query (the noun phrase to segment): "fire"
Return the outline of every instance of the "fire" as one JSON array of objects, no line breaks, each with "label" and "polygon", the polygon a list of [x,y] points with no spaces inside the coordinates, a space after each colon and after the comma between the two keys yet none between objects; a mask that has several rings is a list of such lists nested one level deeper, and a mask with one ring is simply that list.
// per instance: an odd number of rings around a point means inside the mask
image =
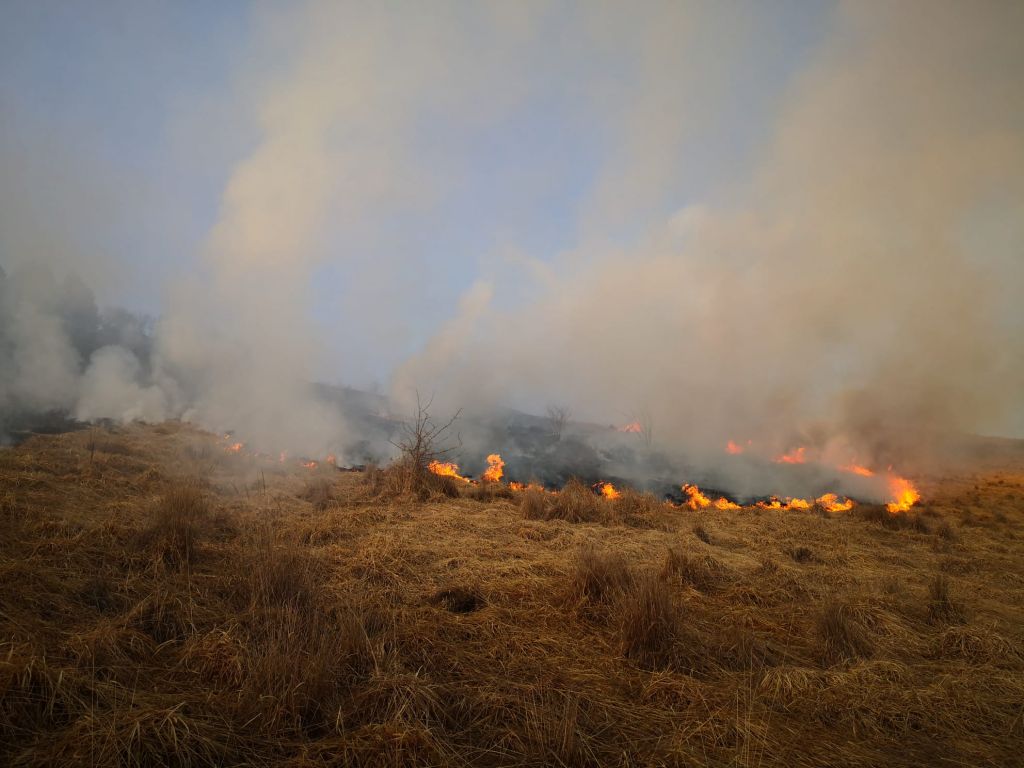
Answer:
[{"label": "fire", "polygon": [[872,477],[875,473],[870,469],[852,462],[845,466],[839,467],[840,470],[866,477]]},{"label": "fire", "polygon": [[716,509],[723,510],[737,510],[741,508],[739,504],[734,503],[723,497],[721,497],[712,504]]},{"label": "fire", "polygon": [[548,490],[541,485],[536,483],[524,483],[513,481],[509,483],[509,488],[514,491],[538,490],[548,493],[555,493]]},{"label": "fire", "polygon": [[468,479],[460,475],[458,465],[452,462],[443,462],[434,460],[429,463],[428,468],[432,473],[443,476],[453,477],[468,483]]},{"label": "fire", "polygon": [[604,498],[608,500],[613,500],[618,498],[621,496],[621,492],[616,489],[613,484],[606,482],[602,482],[595,486]]},{"label": "fire", "polygon": [[336,456],[333,454],[328,454],[326,461],[329,465],[336,466]]},{"label": "fire", "polygon": [[779,456],[775,459],[776,463],[795,464],[802,464],[806,462],[805,453],[806,449],[803,445],[790,452]]},{"label": "fire", "polygon": [[487,456],[488,467],[482,475],[482,479],[487,482],[497,482],[501,480],[503,473],[504,462],[501,458],[499,454],[491,454]]},{"label": "fire", "polygon": [[313,460],[301,462],[302,466],[306,468],[313,469],[318,466],[318,462]]},{"label": "fire", "polygon": [[702,509],[708,507],[711,503],[709,499],[701,492],[697,486],[689,484],[684,484],[681,489],[687,497],[685,504],[689,509],[694,510]]},{"label": "fire", "polygon": [[768,502],[762,501],[758,501],[756,506],[762,509],[783,509],[783,505],[781,501],[775,497],[771,497]]},{"label": "fire", "polygon": [[853,506],[853,502],[848,499],[841,500],[835,493],[826,493],[816,500],[818,505],[830,512],[841,512],[850,510]]},{"label": "fire", "polygon": [[887,504],[887,508],[890,513],[897,513],[909,511],[912,506],[920,500],[920,494],[914,485],[908,479],[897,476],[889,478],[890,492],[894,500]]},{"label": "fire", "polygon": [[642,426],[637,420],[617,428],[619,432],[640,434],[644,431]]},{"label": "fire", "polygon": [[788,500],[785,507],[786,509],[807,510],[811,508],[811,503],[805,499],[799,498],[793,498]]},{"label": "fire", "polygon": [[235,442],[225,447],[225,450],[232,452],[236,452],[236,453],[241,451],[243,447],[243,443],[239,442]]}]

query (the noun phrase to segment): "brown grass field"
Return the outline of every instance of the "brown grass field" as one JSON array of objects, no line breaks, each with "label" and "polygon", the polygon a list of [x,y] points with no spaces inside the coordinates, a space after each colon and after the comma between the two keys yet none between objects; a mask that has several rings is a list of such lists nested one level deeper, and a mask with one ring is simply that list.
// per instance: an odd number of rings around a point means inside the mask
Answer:
[{"label": "brown grass field", "polygon": [[1018,448],[946,476],[918,477],[925,501],[912,514],[895,516],[873,506],[838,514],[749,509],[694,513],[633,493],[608,503],[583,487],[552,494],[442,483],[422,494],[408,493],[398,470],[342,472],[226,452],[223,440],[185,425],[170,423],[34,437],[0,455],[0,763],[14,766],[397,765],[570,766],[1021,766],[1024,749],[1024,461]]}]

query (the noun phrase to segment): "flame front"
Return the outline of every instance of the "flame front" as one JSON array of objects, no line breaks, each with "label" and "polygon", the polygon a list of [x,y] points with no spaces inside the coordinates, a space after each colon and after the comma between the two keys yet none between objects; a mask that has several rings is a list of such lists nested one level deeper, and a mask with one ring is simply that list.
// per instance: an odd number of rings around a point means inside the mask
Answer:
[{"label": "flame front", "polygon": [[468,483],[468,479],[460,475],[458,465],[452,462],[443,462],[436,460],[432,460],[428,465],[429,471],[437,475],[453,477]]},{"label": "flame front", "polygon": [[641,433],[644,431],[642,426],[637,420],[617,428],[618,432],[631,433]]},{"label": "flame front", "polygon": [[504,473],[503,471],[504,463],[499,454],[491,454],[487,456],[488,467],[482,475],[482,479],[487,482],[496,482],[500,481]]},{"label": "flame front", "polygon": [[889,512],[894,514],[909,511],[910,508],[920,500],[920,493],[912,483],[905,478],[897,476],[892,476],[889,480],[890,492],[893,500],[886,505]]},{"label": "flame front", "polygon": [[696,485],[684,484],[682,488],[683,493],[687,496],[687,500],[683,503],[691,510],[697,510],[709,507],[711,502],[699,489]]},{"label": "flame front", "polygon": [[619,498],[621,496],[621,492],[616,489],[612,483],[606,482],[602,482],[595,486],[597,489],[605,499],[612,500]]}]

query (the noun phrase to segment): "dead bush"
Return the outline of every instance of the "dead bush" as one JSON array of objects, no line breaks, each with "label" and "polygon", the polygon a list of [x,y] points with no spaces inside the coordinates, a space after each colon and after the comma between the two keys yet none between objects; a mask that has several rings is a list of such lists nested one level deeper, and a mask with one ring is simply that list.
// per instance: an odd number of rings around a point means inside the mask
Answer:
[{"label": "dead bush", "polygon": [[826,603],[818,622],[818,633],[823,645],[823,659],[828,663],[836,663],[861,658],[869,658],[873,652],[873,642],[866,628],[859,622],[850,606],[834,601]]}]

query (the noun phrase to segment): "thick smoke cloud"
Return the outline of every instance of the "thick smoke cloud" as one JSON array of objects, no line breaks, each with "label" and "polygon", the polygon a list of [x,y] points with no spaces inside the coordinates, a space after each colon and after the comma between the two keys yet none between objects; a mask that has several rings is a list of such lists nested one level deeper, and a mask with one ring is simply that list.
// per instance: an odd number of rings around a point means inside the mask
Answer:
[{"label": "thick smoke cloud", "polygon": [[[626,248],[593,235],[558,264],[536,300],[510,311],[467,303],[473,321],[450,323],[439,355],[434,344],[395,377],[399,393],[431,386],[454,402],[511,401],[535,409],[548,400],[573,403],[577,411],[600,421],[649,411],[662,444],[709,465],[722,463],[726,440],[748,441],[768,457],[804,444],[827,464],[924,462],[936,432],[1004,427],[1020,414],[1024,367],[1018,290],[1024,283],[1018,224],[1024,198],[1024,106],[1018,92],[1024,69],[1022,10],[1009,4],[857,4],[843,5],[832,34],[788,96],[771,143],[763,149],[755,174],[713,204],[687,207]],[[751,468],[738,465],[731,485],[744,485]],[[449,332],[464,327],[461,345],[454,345]],[[1017,239],[993,237],[1011,226]],[[671,78],[675,68],[663,62],[662,77]]]}]

